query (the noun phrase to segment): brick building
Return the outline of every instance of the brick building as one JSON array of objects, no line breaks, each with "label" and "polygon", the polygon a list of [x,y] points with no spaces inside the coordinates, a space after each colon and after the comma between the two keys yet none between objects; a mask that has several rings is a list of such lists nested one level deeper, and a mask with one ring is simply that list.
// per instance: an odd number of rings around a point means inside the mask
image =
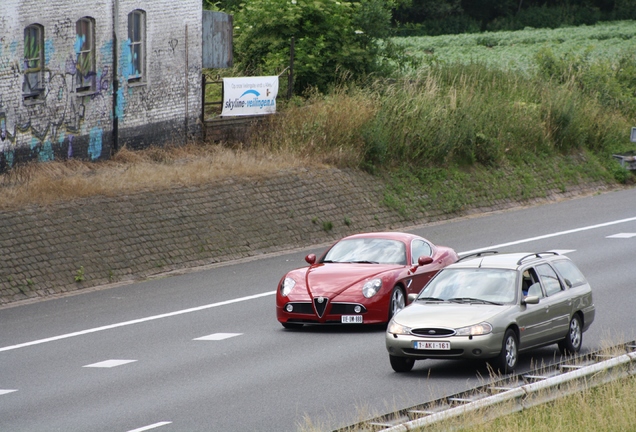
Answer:
[{"label": "brick building", "polygon": [[152,144],[181,143],[199,133],[200,127],[198,120],[201,110],[202,7],[200,0],[54,0],[0,0],[0,172],[23,161],[77,158],[91,160],[107,159],[113,151],[121,147],[142,148]]}]

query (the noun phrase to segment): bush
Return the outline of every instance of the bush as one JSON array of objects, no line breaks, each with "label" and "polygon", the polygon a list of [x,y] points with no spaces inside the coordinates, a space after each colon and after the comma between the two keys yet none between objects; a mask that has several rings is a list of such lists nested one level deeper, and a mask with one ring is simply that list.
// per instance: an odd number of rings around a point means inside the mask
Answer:
[{"label": "bush", "polygon": [[380,41],[390,35],[390,9],[384,0],[363,0],[359,3],[341,2],[330,0],[261,0],[257,2],[246,2],[235,15],[235,45],[237,66],[246,75],[278,74],[289,65],[291,39],[295,40],[294,59],[295,90],[302,93],[313,87],[325,92],[330,85],[342,79],[357,79],[382,68]]}]

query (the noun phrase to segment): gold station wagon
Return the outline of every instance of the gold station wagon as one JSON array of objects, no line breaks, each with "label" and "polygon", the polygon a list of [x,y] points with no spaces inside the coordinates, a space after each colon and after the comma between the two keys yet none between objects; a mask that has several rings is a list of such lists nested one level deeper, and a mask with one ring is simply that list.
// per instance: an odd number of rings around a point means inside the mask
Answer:
[{"label": "gold station wagon", "polygon": [[411,297],[411,304],[396,314],[389,323],[386,334],[386,346],[392,368],[397,372],[408,372],[413,368],[415,360],[432,359],[487,359],[494,368],[502,373],[512,372],[517,365],[519,352],[556,343],[563,354],[573,354],[581,349],[583,332],[589,328],[595,318],[595,309],[590,286],[583,274],[569,258],[554,252],[498,254],[492,250],[462,257],[455,263],[442,269],[418,294]]}]

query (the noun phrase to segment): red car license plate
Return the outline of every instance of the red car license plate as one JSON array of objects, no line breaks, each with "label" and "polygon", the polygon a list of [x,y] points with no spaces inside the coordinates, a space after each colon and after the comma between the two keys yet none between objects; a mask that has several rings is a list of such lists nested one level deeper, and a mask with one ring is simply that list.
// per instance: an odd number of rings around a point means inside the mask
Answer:
[{"label": "red car license plate", "polygon": [[414,349],[429,350],[451,350],[450,342],[441,341],[437,342],[430,342],[414,341],[413,343]]},{"label": "red car license plate", "polygon": [[341,316],[341,323],[346,323],[344,324],[350,323],[354,323],[358,324],[359,323],[363,323],[363,317],[360,315],[345,315]]}]

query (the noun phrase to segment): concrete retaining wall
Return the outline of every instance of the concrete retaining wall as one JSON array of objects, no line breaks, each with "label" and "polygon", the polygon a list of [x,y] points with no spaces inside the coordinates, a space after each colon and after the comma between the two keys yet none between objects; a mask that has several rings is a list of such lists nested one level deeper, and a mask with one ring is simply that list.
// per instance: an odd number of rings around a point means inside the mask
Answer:
[{"label": "concrete retaining wall", "polygon": [[[283,172],[266,178],[225,180],[199,187],[177,188],[156,192],[141,192],[119,197],[96,197],[42,207],[35,206],[12,212],[0,212],[0,305],[31,298],[44,297],[115,282],[134,280],[169,271],[203,265],[336,240],[346,234],[364,231],[391,230],[451,217],[435,210],[406,219],[382,204],[384,186],[379,178],[353,170],[326,169],[317,171]],[[495,210],[513,206],[518,203],[485,203],[482,207],[471,211]],[[572,196],[583,189],[566,192]]]}]

